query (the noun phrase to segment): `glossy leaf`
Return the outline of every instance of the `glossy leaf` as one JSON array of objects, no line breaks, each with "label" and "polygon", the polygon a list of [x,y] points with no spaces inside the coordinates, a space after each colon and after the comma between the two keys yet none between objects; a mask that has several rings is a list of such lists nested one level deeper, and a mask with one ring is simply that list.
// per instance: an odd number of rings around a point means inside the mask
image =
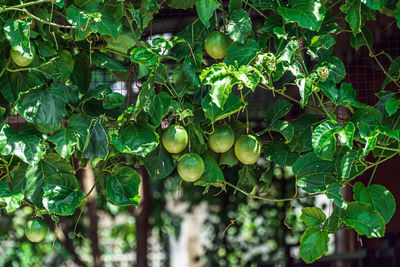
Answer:
[{"label": "glossy leaf", "polygon": [[150,176],[154,179],[160,179],[164,178],[168,176],[172,173],[175,168],[175,164],[172,158],[171,154],[170,154],[166,151],[162,145],[158,145],[156,149],[147,154],[143,161],[146,168]]},{"label": "glossy leaf", "polygon": [[124,206],[133,205],[137,206],[139,203],[139,188],[141,180],[138,174],[134,169],[124,166],[123,167],[119,167],[114,170],[113,174],[106,177],[106,196],[109,201],[114,204],[120,206]]},{"label": "glossy leaf", "polygon": [[322,123],[315,128],[312,137],[312,142],[314,150],[318,156],[322,159],[328,160],[332,160],[332,158],[336,149],[336,139],[335,134],[339,132],[341,128],[338,122],[334,120],[330,120]]},{"label": "glossy leaf", "polygon": [[268,160],[272,161],[281,166],[281,167],[292,166],[297,159],[299,157],[297,153],[291,152],[289,146],[285,144],[279,143],[273,143],[271,144],[270,144],[264,148],[264,154],[267,160]]},{"label": "glossy leaf", "polygon": [[77,144],[76,139],[72,130],[67,128],[61,128],[53,133],[52,135],[48,137],[48,140],[52,142],[55,146],[56,151],[61,157],[65,158],[69,158],[75,150],[75,145]]},{"label": "glossy leaf", "polygon": [[355,34],[360,32],[361,22],[361,1],[357,0],[346,0],[344,4],[340,7],[341,11],[342,11],[346,14],[345,19],[349,24],[352,30]]},{"label": "glossy leaf", "polygon": [[35,126],[42,132],[47,133],[57,129],[60,125],[62,119],[65,115],[65,103],[66,105],[65,93],[63,89],[59,87],[51,87],[46,89],[38,89],[27,93],[22,95],[16,104],[16,108],[22,117],[29,121],[34,122]]},{"label": "glossy leaf", "polygon": [[204,26],[208,28],[210,25],[209,21],[212,16],[214,12],[218,7],[219,5],[218,1],[214,0],[201,0],[196,2],[196,7],[197,13]]},{"label": "glossy leaf", "polygon": [[300,217],[301,220],[308,226],[319,226],[326,221],[326,216],[320,208],[316,207],[304,207],[306,208],[302,208],[302,213]]},{"label": "glossy leaf", "polygon": [[387,224],[392,217],[396,209],[396,202],[394,197],[390,191],[383,186],[377,184],[373,184],[367,187],[366,188],[362,182],[356,182],[353,187],[354,194],[353,196],[355,201],[362,203],[367,203],[371,205],[373,209],[381,214]]},{"label": "glossy leaf", "polygon": [[237,96],[233,94],[230,94],[223,108],[224,109],[219,108],[215,103],[211,101],[211,96],[207,95],[203,98],[202,103],[202,107],[204,111],[206,117],[211,120],[212,123],[217,122],[215,121],[221,120],[237,112],[245,106],[244,102]]},{"label": "glossy leaf", "polygon": [[295,1],[289,1],[291,5],[291,8],[283,7],[278,7],[277,12],[288,22],[297,22],[301,27],[316,31],[320,28],[325,16],[326,8],[319,3],[319,1],[309,0],[297,0]]},{"label": "glossy leaf", "polygon": [[328,185],[335,182],[334,176],[333,172],[335,169],[334,163],[330,161],[326,161],[319,158],[317,156],[314,152],[310,152],[302,156],[297,159],[293,166],[293,173],[297,178],[297,185],[303,188],[307,192],[311,193],[324,191]]},{"label": "glossy leaf", "polygon": [[346,210],[345,211],[344,215],[341,219],[346,225],[353,228],[357,233],[361,235],[365,235],[369,238],[378,238],[383,236],[385,232],[385,222],[383,218],[380,213],[372,209],[371,205],[365,203],[355,202],[349,202]]},{"label": "glossy leaf", "polygon": [[321,230],[319,227],[313,226],[309,226],[306,230],[300,240],[300,257],[307,263],[311,263],[316,260],[322,257],[328,251],[328,247],[329,239],[328,234],[325,230]]},{"label": "glossy leaf", "polygon": [[68,173],[61,174],[54,174],[49,176],[45,178],[43,185],[43,205],[46,210],[51,214],[61,215],[64,216],[73,215],[76,207],[80,206],[84,196],[82,191],[78,188],[79,184],[77,179],[74,174]]},{"label": "glossy leaf", "polygon": [[236,61],[238,65],[239,66],[246,65],[250,63],[257,55],[257,53],[261,50],[260,45],[256,41],[251,39],[247,39],[244,44],[240,44],[233,42],[228,48],[225,57],[224,62],[228,65],[234,65]]},{"label": "glossy leaf", "polygon": [[4,26],[4,32],[7,39],[10,43],[13,50],[20,52],[23,57],[27,58],[32,59],[34,55],[33,49],[34,49],[29,38],[30,38],[30,26],[28,22],[24,20],[15,19],[11,17]]},{"label": "glossy leaf", "polygon": [[327,189],[325,193],[327,197],[333,201],[338,207],[342,208],[346,208],[347,206],[346,200],[345,202],[343,198],[343,197],[340,191],[340,190],[342,187],[342,185],[337,183],[332,183],[327,186]]},{"label": "glossy leaf", "polygon": [[124,126],[120,131],[119,134],[122,146],[127,149],[127,152],[139,156],[144,157],[156,148],[159,142],[159,137],[154,128],[145,122],[138,122],[137,124]]},{"label": "glossy leaf", "polygon": [[201,155],[204,162],[205,170],[203,174],[200,178],[200,179],[195,182],[195,185],[199,185],[204,186],[206,187],[206,191],[212,185],[216,186],[221,184],[224,180],[225,181],[223,173],[221,169],[221,168],[216,161],[212,156],[209,151],[207,151]]},{"label": "glossy leaf", "polygon": [[226,30],[229,36],[232,40],[241,44],[245,43],[245,41],[250,33],[252,29],[252,24],[249,16],[247,12],[246,12],[242,9],[237,9],[232,12],[228,23],[226,26]]},{"label": "glossy leaf", "polygon": [[8,213],[12,212],[20,207],[20,204],[24,197],[24,195],[22,191],[11,191],[10,188],[9,184],[3,180],[0,180],[0,203],[4,202],[6,205],[6,210]]}]

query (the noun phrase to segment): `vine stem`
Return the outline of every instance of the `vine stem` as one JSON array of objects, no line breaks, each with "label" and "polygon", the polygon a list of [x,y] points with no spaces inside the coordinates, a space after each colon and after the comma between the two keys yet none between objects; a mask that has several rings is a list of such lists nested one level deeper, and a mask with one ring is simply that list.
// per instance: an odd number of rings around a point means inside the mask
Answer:
[{"label": "vine stem", "polygon": [[304,196],[287,198],[280,199],[268,198],[263,197],[255,195],[248,193],[240,188],[226,181],[223,181],[224,184],[229,186],[245,195],[249,198],[252,199],[258,199],[266,201],[275,202],[283,202],[296,200],[308,198],[313,197],[319,195],[321,195],[321,193],[316,193]]},{"label": "vine stem", "polygon": [[48,2],[54,2],[54,0],[37,0],[39,1],[34,1],[22,4],[17,5],[10,7],[2,9],[0,9],[0,13],[5,12],[11,10],[15,10],[12,8],[21,8],[33,5],[36,5]]},{"label": "vine stem", "polygon": [[127,13],[124,7],[123,9],[124,15],[128,21],[129,26],[132,34],[138,47],[141,47],[140,41],[138,39],[136,33],[133,28],[131,21],[128,17]]},{"label": "vine stem", "polygon": [[231,220],[230,224],[225,228],[222,234],[223,236],[227,230],[230,226],[234,225],[236,221],[240,219],[241,217],[249,207],[253,200],[254,199],[250,199],[249,203],[246,206],[244,210],[240,213],[238,217],[233,220]]},{"label": "vine stem", "polygon": [[[368,185],[369,186],[371,184],[377,170],[378,165],[379,164],[375,165],[374,169],[369,180]],[[382,149],[383,148],[384,150],[382,150],[378,158],[377,162],[379,162],[382,157],[385,150],[393,150],[391,148],[376,146],[377,147]],[[396,128],[400,118],[400,116],[399,116],[396,121],[393,127],[394,128]],[[386,137],[385,143],[385,147],[388,144],[389,140],[390,139]],[[398,152],[400,151],[400,150],[396,150],[396,152]],[[395,153],[392,157],[397,154],[397,153]]]},{"label": "vine stem", "polygon": [[400,85],[397,81],[397,80],[392,77],[385,69],[382,65],[380,61],[379,61],[377,57],[374,53],[372,49],[368,43],[366,38],[362,30],[360,30],[360,32],[369,51],[369,55],[373,58],[374,58],[377,63],[386,76],[389,77],[392,82],[398,87],[400,87]]},{"label": "vine stem", "polygon": [[332,120],[333,120],[333,119],[332,115],[328,112],[326,108],[318,94],[319,93],[315,93],[316,96],[322,108],[328,117]]},{"label": "vine stem", "polygon": [[15,8],[11,8],[10,6],[9,10],[13,10],[20,11],[25,13],[34,19],[40,22],[51,26],[63,28],[72,29],[79,29],[84,30],[84,27],[82,26],[73,26],[57,24],[55,23],[46,21],[34,15],[28,11],[24,8],[25,9]]}]

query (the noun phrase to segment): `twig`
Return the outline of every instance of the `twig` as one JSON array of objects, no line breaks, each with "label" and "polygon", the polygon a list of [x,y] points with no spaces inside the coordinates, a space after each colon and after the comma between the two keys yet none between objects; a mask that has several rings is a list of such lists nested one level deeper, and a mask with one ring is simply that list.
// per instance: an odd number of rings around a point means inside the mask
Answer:
[{"label": "twig", "polygon": [[234,225],[236,221],[240,219],[240,218],[249,207],[253,200],[254,199],[250,199],[249,203],[246,206],[244,210],[240,213],[238,217],[233,220],[231,220],[229,225],[225,228],[222,234],[223,236],[227,230],[230,226]]}]

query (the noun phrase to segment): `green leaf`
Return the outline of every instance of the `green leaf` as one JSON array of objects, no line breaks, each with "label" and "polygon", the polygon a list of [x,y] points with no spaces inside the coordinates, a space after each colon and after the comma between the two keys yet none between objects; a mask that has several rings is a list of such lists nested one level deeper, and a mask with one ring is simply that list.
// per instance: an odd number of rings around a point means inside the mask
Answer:
[{"label": "green leaf", "polygon": [[385,222],[381,215],[376,211],[372,209],[371,205],[355,201],[348,203],[348,207],[344,211],[344,215],[341,219],[346,225],[353,228],[357,233],[361,235],[365,235],[369,238],[376,238],[383,237],[385,232]]},{"label": "green leaf", "polygon": [[346,200],[345,202],[343,199],[343,197],[341,193],[340,192],[341,187],[342,189],[342,185],[337,183],[331,183],[333,184],[329,184],[325,193],[327,197],[333,201],[338,207],[342,208],[346,208],[347,206]]},{"label": "green leaf", "polygon": [[90,86],[92,79],[89,56],[83,53],[79,53],[79,54],[75,56],[75,62],[73,71],[70,76],[70,81],[75,85],[78,87],[80,93],[86,93],[88,90]]},{"label": "green leaf", "polygon": [[328,247],[329,239],[327,231],[322,230],[318,227],[314,226],[309,226],[306,230],[300,240],[300,249],[299,247],[300,257],[307,263],[311,263],[320,258],[326,253],[328,252]]},{"label": "green leaf", "polygon": [[106,109],[113,109],[125,104],[125,98],[122,94],[114,92],[113,93],[107,94],[104,99],[103,102],[103,107]]},{"label": "green leaf", "polygon": [[339,177],[343,179],[345,179],[349,178],[352,171],[353,164],[358,157],[358,153],[355,151],[350,150],[348,151],[347,151],[341,156],[337,158],[337,163],[339,171]]},{"label": "green leaf", "polygon": [[236,61],[238,66],[247,65],[256,57],[258,52],[260,52],[261,48],[257,41],[251,39],[247,39],[244,44],[240,44],[233,42],[228,48],[225,57],[224,62],[228,65],[235,65]]},{"label": "green leaf", "polygon": [[230,0],[229,3],[229,13],[231,13],[235,10],[237,9],[241,9],[242,5],[242,4],[241,0]]},{"label": "green leaf", "polygon": [[[365,25],[364,25],[359,33],[355,34],[354,33],[352,34],[351,35],[350,43],[353,48],[357,51],[362,47],[368,45],[371,47],[372,47],[374,39],[374,37],[369,28]],[[365,36],[366,41],[368,42],[365,42],[364,37]],[[361,32],[362,30],[362,34]]]},{"label": "green leaf", "polygon": [[218,107],[215,103],[211,101],[211,96],[208,94],[203,98],[202,103],[202,107],[206,117],[207,118],[211,120],[211,123],[215,123],[216,121],[221,120],[237,112],[242,109],[245,105],[245,103],[237,96],[233,94],[230,94],[225,104],[222,109]]},{"label": "green leaf", "polygon": [[293,105],[287,101],[281,99],[276,102],[267,109],[266,115],[264,121],[267,126],[270,126],[287,114],[288,114],[291,109]]},{"label": "green leaf", "polygon": [[336,84],[332,81],[325,81],[327,82],[319,83],[318,86],[327,97],[331,99],[334,103],[338,105],[355,107],[360,108],[364,107],[367,105],[361,103],[356,100],[356,94],[357,94],[352,85],[353,84],[345,83],[341,83],[340,88],[338,91],[336,88]]},{"label": "green leaf", "polygon": [[383,119],[383,116],[381,112],[377,109],[371,106],[366,106],[363,108],[356,109],[352,116],[351,121],[355,124],[353,125],[358,125],[359,122],[362,122],[372,127],[374,127],[380,125]]},{"label": "green leaf", "polygon": [[294,129],[293,127],[290,123],[286,121],[278,120],[268,127],[267,130],[272,131],[280,132],[286,140],[288,142],[290,142],[294,136]]},{"label": "green leaf", "polygon": [[[1,151],[1,155],[14,155],[18,157],[25,162],[30,165],[35,165],[44,156],[45,152],[45,147],[41,142],[41,138],[34,135],[25,133],[21,131],[17,132],[7,125],[1,129],[0,135],[2,139],[2,146],[4,147]],[[5,142],[8,143],[4,146]]]},{"label": "green leaf", "polygon": [[134,125],[127,125],[121,128],[119,132],[120,139],[122,144],[124,148],[126,148],[127,153],[144,157],[156,148],[159,142],[159,137],[154,128],[147,123],[142,121],[140,121]]},{"label": "green leaf", "polygon": [[314,152],[310,152],[297,159],[293,166],[293,173],[297,178],[297,185],[303,188],[307,192],[312,193],[325,191],[327,186],[332,183],[336,182],[335,177],[333,173],[335,169],[334,163],[330,161],[326,161],[319,158],[317,156]]},{"label": "green leaf", "polygon": [[351,149],[353,144],[353,140],[354,136],[355,128],[354,124],[348,120],[339,131],[338,134],[339,140],[343,146],[344,145],[345,145]]},{"label": "green leaf", "polygon": [[395,10],[395,17],[397,20],[397,25],[399,29],[400,27],[400,2],[397,2]]},{"label": "green leaf", "polygon": [[378,132],[383,134],[398,141],[400,141],[400,127],[397,129],[392,129],[389,127],[385,126],[381,126],[378,128]]},{"label": "green leaf", "polygon": [[218,1],[214,0],[201,0],[196,2],[196,7],[197,13],[200,19],[206,28],[208,28],[210,25],[209,21],[212,16],[214,12],[218,7],[219,5]]},{"label": "green leaf", "polygon": [[75,145],[77,144],[76,139],[74,135],[74,131],[70,129],[64,127],[56,131],[50,136],[49,135],[48,140],[52,142],[56,147],[55,148],[56,152],[63,158],[69,158],[75,150]]},{"label": "green leaf", "polygon": [[47,83],[42,74],[36,71],[26,71],[10,72],[6,71],[1,77],[0,82],[0,88],[1,88],[0,92],[9,103],[15,103],[19,97],[20,94],[29,90],[35,89],[44,85]]},{"label": "green leaf", "polygon": [[288,22],[297,22],[301,27],[309,29],[314,31],[318,31],[324,19],[325,15],[326,8],[319,3],[319,1],[309,0],[293,0],[288,2],[291,4],[291,8],[281,7],[277,7],[277,12]]},{"label": "green leaf", "polygon": [[249,191],[252,190],[253,186],[257,183],[256,174],[254,167],[250,165],[244,165],[243,168],[238,171],[239,180],[238,181],[237,186],[244,189]]},{"label": "green leaf", "polygon": [[42,207],[42,198],[43,194],[42,187],[45,179],[53,175],[57,176],[61,176],[63,174],[74,174],[74,170],[67,160],[60,158],[56,153],[52,153],[45,156],[40,162],[33,166],[28,169],[26,173],[26,179],[24,189],[25,196],[37,207]]},{"label": "green leaf", "polygon": [[203,174],[200,178],[200,179],[195,182],[195,185],[206,186],[206,192],[211,185],[212,185],[216,186],[221,183],[225,181],[223,173],[221,169],[221,168],[216,161],[212,156],[209,151],[207,151],[201,155],[204,162],[205,170]]},{"label": "green leaf", "polygon": [[331,55],[333,46],[336,42],[334,38],[331,35],[328,34],[324,35],[312,35],[312,37],[308,50],[308,54],[310,55],[311,59],[315,60],[320,61]]},{"label": "green leaf", "polygon": [[389,116],[389,117],[396,113],[398,109],[399,105],[399,101],[394,97],[392,97],[388,99],[387,100],[385,103],[385,109]]},{"label": "green leaf", "polygon": [[34,55],[33,50],[34,48],[31,43],[29,38],[30,36],[30,24],[25,20],[21,20],[10,18],[7,22],[3,27],[4,33],[8,41],[10,42],[12,49],[21,53],[23,57],[27,58],[32,59]]},{"label": "green leaf", "polygon": [[139,203],[139,188],[141,180],[138,174],[134,169],[125,166],[114,169],[113,174],[106,177],[106,198],[112,203],[119,206],[124,206],[133,205],[137,206]]},{"label": "green leaf", "polygon": [[366,4],[367,7],[373,10],[378,10],[384,7],[387,1],[388,0],[361,0],[362,3]]},{"label": "green leaf", "polygon": [[172,173],[175,168],[175,164],[172,158],[171,154],[170,154],[166,151],[162,145],[159,145],[156,149],[147,154],[143,161],[146,168],[150,176],[154,179],[160,179],[164,178],[168,176]]},{"label": "green leaf", "polygon": [[3,202],[6,204],[6,211],[9,213],[15,210],[20,207],[20,202],[24,199],[24,195],[22,191],[11,191],[8,183],[3,180],[0,180],[0,203]]},{"label": "green leaf", "polygon": [[335,134],[339,132],[341,128],[338,122],[334,120],[330,120],[322,123],[315,128],[312,137],[312,142],[314,150],[320,159],[331,160],[334,154],[336,149],[336,141]]},{"label": "green leaf", "polygon": [[374,149],[377,141],[377,138],[379,134],[379,132],[370,127],[368,124],[362,121],[357,124],[361,138],[362,137],[365,141],[366,139],[366,143],[363,150],[362,155],[362,156],[366,156],[369,152],[370,151]]},{"label": "green leaf", "polygon": [[314,226],[318,227],[319,226],[326,221],[326,216],[322,210],[320,208],[316,207],[306,207],[302,209],[302,213],[300,217],[301,220],[308,226]]},{"label": "green leaf", "polygon": [[371,205],[373,209],[381,214],[387,224],[392,217],[396,209],[396,203],[395,199],[390,191],[385,188],[384,186],[375,184],[365,187],[363,183],[358,182],[354,184],[353,189],[354,194],[353,196],[355,201],[362,203],[367,203]]},{"label": "green leaf", "polygon": [[317,116],[312,114],[302,114],[299,118],[294,120],[292,123],[293,128],[296,135],[293,135],[293,139],[290,141],[289,145],[293,151],[300,152],[305,152],[313,149],[312,144],[312,129],[313,125],[317,123],[319,120]]},{"label": "green leaf", "polygon": [[54,214],[64,216],[73,215],[76,207],[80,206],[84,196],[82,191],[79,188],[79,184],[77,179],[74,174],[68,173],[63,173],[61,174],[54,174],[49,176],[45,178],[43,186],[43,206],[50,214]]},{"label": "green leaf", "polygon": [[200,77],[204,85],[208,84],[211,85],[211,89],[209,93],[211,97],[212,102],[216,104],[218,108],[222,108],[229,97],[233,86],[234,85],[240,82],[236,78],[231,76],[232,70],[227,67],[224,63],[219,64],[211,66],[210,68],[206,69],[201,73]]},{"label": "green leaf", "polygon": [[182,66],[182,70],[184,81],[190,85],[188,86],[192,86],[194,90],[200,88],[201,82],[200,84],[200,80],[197,74],[196,75],[196,70],[194,62],[192,62],[191,58],[188,56],[186,56]]},{"label": "green leaf", "polygon": [[295,55],[296,50],[299,48],[299,42],[296,40],[292,40],[288,42],[286,46],[282,51],[277,58],[278,63],[280,61],[287,63],[285,64],[287,65],[291,64]]},{"label": "green leaf", "polygon": [[252,25],[251,20],[247,12],[246,12],[242,9],[237,9],[232,12],[228,23],[226,26],[226,30],[229,36],[232,40],[241,44],[244,44],[248,36],[252,30]]},{"label": "green leaf", "polygon": [[111,71],[119,71],[126,72],[128,71],[122,64],[105,54],[100,52],[95,51],[92,55],[92,60],[95,65],[100,68],[105,68]]},{"label": "green leaf", "polygon": [[285,144],[281,143],[272,143],[270,144],[264,148],[264,154],[267,160],[273,161],[274,162],[282,167],[291,166],[292,166],[297,159],[299,157],[297,153],[291,152],[289,146]]},{"label": "green leaf", "polygon": [[296,78],[295,82],[299,88],[299,93],[301,98],[300,103],[300,105],[303,109],[306,104],[307,104],[308,100],[308,97],[312,94],[313,90],[313,88],[314,78],[311,76],[306,77],[302,76],[300,76]]},{"label": "green leaf", "polygon": [[154,87],[151,79],[148,80],[142,84],[142,88],[140,91],[135,104],[134,109],[133,116],[137,116],[146,106],[150,106],[155,96]]},{"label": "green leaf", "polygon": [[65,93],[63,89],[59,87],[49,87],[51,88],[33,90],[21,95],[19,99],[16,104],[16,108],[22,117],[29,121],[32,121],[35,125],[41,132],[46,133],[53,131],[59,127],[62,119],[65,115],[65,108],[66,100]]},{"label": "green leaf", "polygon": [[68,129],[72,130],[75,134],[78,140],[78,148],[81,152],[83,157],[91,159],[96,158],[104,158],[108,153],[108,148],[109,140],[107,135],[103,127],[98,119],[86,114],[76,114],[71,117],[68,121]]},{"label": "green leaf", "polygon": [[72,72],[74,68],[74,61],[70,52],[66,50],[61,50],[63,51],[58,51],[56,56],[48,60],[46,65],[45,66],[41,68],[45,73],[46,76],[56,81],[64,83]]},{"label": "green leaf", "polygon": [[344,210],[336,206],[330,216],[325,222],[323,228],[329,233],[335,233],[340,230],[341,227],[343,223],[339,220],[343,217],[344,211]]},{"label": "green leaf", "polygon": [[138,63],[142,64],[146,66],[153,66],[157,64],[158,62],[158,55],[148,48],[144,48],[143,47],[139,48],[134,48],[131,52],[131,58],[132,62]]},{"label": "green leaf", "polygon": [[349,24],[354,34],[356,34],[360,32],[361,24],[361,1],[357,0],[346,0],[345,4],[343,4],[340,8],[342,12],[346,14],[345,19]]}]

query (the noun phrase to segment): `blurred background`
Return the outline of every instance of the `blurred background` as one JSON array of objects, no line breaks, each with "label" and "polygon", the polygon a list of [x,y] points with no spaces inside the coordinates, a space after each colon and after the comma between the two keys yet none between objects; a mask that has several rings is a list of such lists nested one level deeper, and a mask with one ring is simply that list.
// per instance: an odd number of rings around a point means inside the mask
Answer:
[{"label": "blurred background", "polygon": [[[28,242],[24,233],[25,222],[31,217],[33,210],[28,206],[9,214],[0,209],[0,266],[150,266],[154,267],[219,266],[304,266],[298,255],[299,240],[305,226],[299,219],[302,207],[318,205],[327,213],[332,209],[332,205],[324,196],[297,201],[292,208],[291,202],[272,203],[263,201],[252,201],[238,192],[221,192],[215,187],[204,193],[204,188],[186,183],[179,189],[180,179],[176,173],[162,180],[152,180],[143,169],[138,169],[142,179],[141,195],[142,203],[137,207],[117,207],[107,202],[101,197],[97,198],[95,190],[90,196],[83,210],[77,209],[74,216],[62,218],[57,227],[48,220],[51,230],[43,242],[36,244]],[[387,234],[383,239],[360,240],[353,231],[341,231],[331,238],[330,254],[311,266],[399,266],[400,230],[400,215],[397,211],[387,227]],[[365,46],[357,50],[349,45],[350,35],[343,33],[337,40],[333,53],[345,63],[347,73],[346,82],[352,83],[358,94],[358,100],[373,106],[379,100],[374,94],[380,90],[385,77]],[[400,32],[393,18],[377,14],[377,20],[368,26],[374,39],[374,50],[376,54],[383,50],[393,58],[400,56]],[[160,35],[171,36],[196,19],[196,10],[175,11],[164,8],[156,15],[147,33],[148,40]],[[135,101],[140,83],[132,73],[127,82],[117,80],[113,74],[99,69],[92,69],[92,88],[104,84],[125,95],[129,104]],[[294,191],[294,179],[290,168],[275,166],[272,170],[268,194],[276,198],[292,197]],[[249,96],[249,119],[254,130],[262,128],[266,109],[276,98],[264,90],[256,89],[256,93]],[[394,179],[400,172],[400,163],[398,157],[384,163],[377,170],[375,182],[389,187],[396,199],[400,200],[400,184]],[[78,174],[88,182],[81,187],[87,192],[94,181],[93,171],[89,167]],[[225,178],[233,183],[237,181],[238,167],[224,169]],[[17,128],[25,123],[20,117],[9,117],[7,122]],[[302,110],[298,106],[286,119],[297,118]],[[382,54],[379,58],[387,70],[391,62]],[[343,194],[348,201],[352,198],[351,189]],[[290,92],[295,98],[299,95],[294,87]],[[361,179],[368,178],[372,173],[366,172]],[[257,14],[251,14],[256,21]]]}]

